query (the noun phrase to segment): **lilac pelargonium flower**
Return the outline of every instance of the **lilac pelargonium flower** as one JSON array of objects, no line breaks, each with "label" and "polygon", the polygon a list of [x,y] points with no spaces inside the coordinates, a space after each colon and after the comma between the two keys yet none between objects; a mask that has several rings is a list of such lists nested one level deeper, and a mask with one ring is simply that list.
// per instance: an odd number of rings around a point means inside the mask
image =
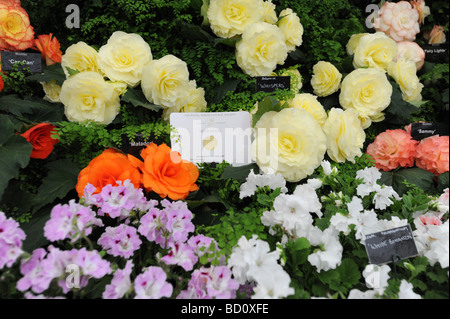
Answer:
[{"label": "lilac pelargonium flower", "polygon": [[191,271],[198,260],[198,258],[195,253],[193,248],[186,244],[179,242],[169,244],[170,249],[169,253],[160,260],[169,265],[178,265],[187,271]]},{"label": "lilac pelargonium flower", "polygon": [[173,291],[173,287],[170,283],[166,282],[167,276],[161,267],[150,266],[142,273],[137,276],[134,282],[134,289],[136,294],[135,299],[159,299],[165,297],[170,298]]},{"label": "lilac pelargonium flower", "polygon": [[101,216],[107,215],[112,218],[119,218],[124,219],[128,218],[133,210],[145,212],[154,207],[159,203],[154,200],[147,200],[142,189],[136,187],[128,180],[123,181],[118,180],[115,185],[109,184],[103,187],[100,193],[94,194],[96,189],[92,184],[87,184],[84,190],[84,194],[83,198],[88,205],[93,205],[99,207],[98,214]]},{"label": "lilac pelargonium flower", "polygon": [[185,242],[187,239],[189,234],[195,230],[195,226],[192,222],[193,214],[188,208],[186,203],[181,201],[175,202],[170,202],[167,200],[163,200],[162,204],[167,217],[166,229],[170,234],[170,240],[174,242]]},{"label": "lilac pelargonium flower", "polygon": [[177,297],[177,299],[235,299],[236,295],[236,292],[240,285],[236,280],[232,278],[232,272],[227,266],[212,266],[208,268],[203,267],[194,271],[188,284],[188,288],[182,291]]},{"label": "lilac pelargonium flower", "polygon": [[95,212],[89,207],[84,206],[75,202],[75,200],[71,200],[68,204],[63,205],[59,204],[52,209],[50,218],[44,227],[44,236],[51,241],[63,240],[69,238],[73,242],[77,241],[83,233],[87,236],[91,234],[93,226],[103,226],[103,222],[97,218]]},{"label": "lilac pelargonium flower", "polygon": [[136,250],[138,250],[142,242],[139,237],[136,228],[125,224],[122,224],[117,227],[107,227],[97,242],[109,254],[113,256],[121,256],[125,258],[128,258],[132,256]]},{"label": "lilac pelargonium flower", "polygon": [[123,270],[119,269],[115,271],[114,276],[110,284],[106,286],[103,295],[102,294],[103,299],[119,299],[126,295],[132,288],[132,285],[130,277],[131,273],[132,273],[133,263],[131,260],[128,260]]},{"label": "lilac pelargonium flower", "polygon": [[21,248],[24,239],[25,241],[26,235],[20,227],[18,222],[11,218],[6,218],[6,215],[0,211],[0,270],[6,265],[7,267],[11,267],[17,259],[23,252]]}]

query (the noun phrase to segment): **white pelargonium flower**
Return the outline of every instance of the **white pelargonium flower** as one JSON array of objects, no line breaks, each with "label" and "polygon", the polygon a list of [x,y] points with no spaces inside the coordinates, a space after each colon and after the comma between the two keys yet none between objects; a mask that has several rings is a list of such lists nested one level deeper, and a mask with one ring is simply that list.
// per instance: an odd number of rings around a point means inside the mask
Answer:
[{"label": "white pelargonium flower", "polygon": [[401,282],[400,286],[400,290],[398,296],[399,299],[422,299],[422,297],[418,294],[413,291],[413,285],[405,280],[403,279]]},{"label": "white pelargonium flower", "polygon": [[280,188],[282,193],[286,193],[288,190],[286,187],[286,181],[281,174],[255,174],[252,168],[246,180],[240,187],[240,199],[247,197],[253,196],[258,188],[268,186],[273,190]]},{"label": "white pelargonium flower", "polygon": [[387,286],[388,288],[388,281],[391,277],[387,274],[392,270],[388,265],[383,265],[379,266],[379,265],[368,264],[365,268],[362,274],[365,279],[366,285],[368,288],[376,290],[381,296]]},{"label": "white pelargonium flower", "polygon": [[332,226],[321,232],[318,228],[315,227],[314,236],[310,236],[308,239],[313,246],[317,246],[321,245],[321,248],[317,251],[313,253],[308,256],[308,260],[310,264],[316,267],[318,272],[323,271],[321,270],[327,271],[331,269],[334,269],[339,266],[342,260],[343,247],[339,240],[339,232]]}]

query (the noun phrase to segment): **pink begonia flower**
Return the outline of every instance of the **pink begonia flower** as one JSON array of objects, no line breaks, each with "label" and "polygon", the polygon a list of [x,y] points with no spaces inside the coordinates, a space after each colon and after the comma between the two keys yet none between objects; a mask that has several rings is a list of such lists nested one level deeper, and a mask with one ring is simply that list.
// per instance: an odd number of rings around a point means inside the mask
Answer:
[{"label": "pink begonia flower", "polygon": [[435,25],[431,31],[429,35],[429,38],[428,43],[431,44],[442,44],[446,42],[446,37],[444,31],[444,27],[442,26]]},{"label": "pink begonia flower", "polygon": [[6,215],[0,211],[0,270],[5,266],[10,267],[14,264],[18,257],[21,256],[23,252],[21,248],[24,239],[25,241],[26,235],[20,227],[18,222],[11,218],[6,218]]},{"label": "pink begonia flower", "polygon": [[435,135],[421,140],[416,150],[416,166],[432,173],[437,176],[441,174],[449,171],[449,136],[443,136]]},{"label": "pink begonia flower", "polygon": [[398,43],[398,51],[397,55],[394,59],[395,62],[399,60],[403,59],[414,62],[416,65],[417,70],[419,70],[423,67],[425,59],[425,52],[416,42],[408,41],[403,41]]},{"label": "pink begonia flower", "polygon": [[410,3],[413,8],[414,9],[418,11],[419,17],[419,21],[418,19],[419,24],[423,25],[426,17],[431,14],[430,8],[429,7],[425,5],[425,1],[423,0],[411,0]]},{"label": "pink begonia flower", "polygon": [[121,256],[125,258],[129,258],[133,255],[135,251],[139,249],[142,242],[139,237],[136,228],[125,224],[122,224],[117,227],[107,227],[104,232],[100,237],[97,242],[107,253],[113,256]]},{"label": "pink begonia flower", "polygon": [[173,288],[171,284],[166,282],[167,274],[159,267],[151,266],[143,273],[138,275],[135,280],[134,285],[134,289],[136,294],[135,299],[159,299],[165,297],[169,298],[172,294]]},{"label": "pink begonia flower", "polygon": [[366,153],[371,156],[372,156],[375,161],[375,165],[379,170],[390,171],[400,166],[403,167],[410,167],[414,166],[414,162],[418,141],[413,140],[410,134],[400,128],[395,130],[388,130],[379,134],[373,142],[367,148]]},{"label": "pink begonia flower", "polygon": [[379,16],[375,20],[374,26],[377,31],[381,31],[385,33],[397,42],[406,41],[415,41],[416,35],[420,32],[419,19],[419,12],[411,6],[411,4],[405,1],[401,1],[396,3],[390,2],[386,2],[380,9],[378,13]]}]

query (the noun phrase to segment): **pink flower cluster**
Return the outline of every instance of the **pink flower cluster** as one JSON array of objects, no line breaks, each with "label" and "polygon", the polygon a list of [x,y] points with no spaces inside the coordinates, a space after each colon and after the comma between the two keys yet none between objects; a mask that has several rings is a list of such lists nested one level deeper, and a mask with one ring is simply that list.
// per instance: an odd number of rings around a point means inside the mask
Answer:
[{"label": "pink flower cluster", "polygon": [[[185,288],[178,298],[234,298],[239,285],[232,277],[231,270],[225,266],[204,266],[216,260],[219,255],[219,247],[215,240],[203,235],[190,236],[196,230],[192,221],[193,215],[185,202],[164,200],[160,203],[146,199],[141,189],[136,189],[129,181],[119,182],[115,185],[106,185],[100,193],[94,194],[94,188],[89,183],[85,189],[85,195],[78,204],[74,199],[64,205],[59,204],[53,207],[50,216],[44,227],[44,236],[52,242],[58,241],[58,247],[51,245],[46,249],[36,248],[29,257],[25,258],[21,249],[25,234],[14,220],[5,218],[4,213],[0,213],[0,269],[6,264],[9,268],[21,255],[20,272],[22,276],[18,281],[16,287],[27,298],[45,298],[51,287],[57,286],[66,294],[74,288],[78,289],[86,287],[91,278],[99,279],[108,274],[112,274],[112,280],[105,288],[102,297],[106,299],[115,299],[133,296],[138,299],[170,298],[175,290],[166,273],[172,267],[161,267],[145,264],[134,267],[136,253],[144,245],[155,244],[148,246],[147,251],[152,251],[156,248],[160,248],[164,255],[156,250],[154,261],[180,267],[187,271],[193,271],[187,287],[182,286],[178,291]],[[70,241],[72,247],[79,247],[79,238],[90,243],[90,248],[63,250],[65,240]],[[78,281],[75,287],[68,284],[68,270],[77,270]],[[122,269],[118,268],[113,257],[121,257],[126,259],[126,266]],[[104,231],[99,234],[95,243],[91,242],[94,228]],[[94,247],[98,247],[107,254],[102,256]],[[104,221],[107,225],[116,222],[117,226],[105,226]]]},{"label": "pink flower cluster", "polygon": [[67,267],[73,264],[79,271],[79,288],[86,286],[90,278],[101,278],[108,274],[110,274],[112,270],[108,261],[102,259],[97,251],[89,251],[84,248],[79,250],[75,249],[68,251],[63,251],[50,245],[48,252],[43,248],[39,248],[33,251],[32,256],[27,260],[23,260],[20,269],[20,271],[23,276],[17,283],[17,290],[24,291],[31,289],[35,293],[41,293],[48,289],[53,280],[57,281],[59,288],[60,286],[65,294],[70,290],[68,285],[65,279]]},{"label": "pink flower cluster", "polygon": [[98,216],[107,216],[111,218],[128,219],[133,210],[140,211],[147,211],[155,206],[159,203],[154,200],[147,200],[142,189],[135,188],[135,186],[128,180],[124,181],[117,181],[116,185],[109,184],[102,188],[101,193],[95,194],[96,189],[92,184],[87,184],[85,188],[83,197],[86,202],[86,204],[98,207]]},{"label": "pink flower cluster", "polygon": [[22,254],[22,243],[26,236],[22,229],[19,228],[19,223],[11,218],[6,218],[5,214],[0,211],[0,271],[4,266],[11,267]]},{"label": "pink flower cluster", "polygon": [[93,226],[103,226],[103,223],[100,219],[96,218],[96,213],[89,207],[84,206],[75,202],[75,200],[71,200],[68,204],[63,205],[59,204],[52,209],[49,219],[44,227],[44,235],[48,240],[53,241],[69,239],[73,242],[77,241],[83,234],[87,236],[91,234]]},{"label": "pink flower cluster", "polygon": [[410,133],[410,128],[409,126],[404,129],[388,130],[379,134],[374,141],[367,148],[366,153],[372,156],[375,161],[375,165],[379,170],[390,171],[399,167],[409,167],[416,166],[432,173],[437,176],[448,171],[449,171],[449,136],[443,136],[435,135],[424,139],[419,142],[413,139]]}]

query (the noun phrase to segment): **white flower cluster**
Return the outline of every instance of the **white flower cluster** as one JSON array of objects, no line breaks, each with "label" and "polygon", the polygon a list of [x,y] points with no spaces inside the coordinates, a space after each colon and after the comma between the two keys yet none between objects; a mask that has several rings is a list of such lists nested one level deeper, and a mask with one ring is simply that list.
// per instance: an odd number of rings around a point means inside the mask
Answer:
[{"label": "white flower cluster", "polygon": [[254,195],[257,189],[262,187],[269,186],[271,190],[276,190],[277,188],[281,188],[281,192],[285,193],[288,191],[286,187],[286,181],[281,174],[255,174],[252,169],[245,182],[240,186],[240,199]]},{"label": "white flower cluster", "polygon": [[256,284],[252,298],[255,299],[273,299],[284,298],[290,295],[294,294],[294,289],[290,287],[291,278],[288,274],[278,262],[280,256],[280,252],[276,250],[271,252],[268,242],[258,239],[255,234],[249,241],[243,235],[239,240],[237,244],[233,249],[228,261],[228,267],[232,269],[234,278],[242,285],[248,283],[252,283]]}]

